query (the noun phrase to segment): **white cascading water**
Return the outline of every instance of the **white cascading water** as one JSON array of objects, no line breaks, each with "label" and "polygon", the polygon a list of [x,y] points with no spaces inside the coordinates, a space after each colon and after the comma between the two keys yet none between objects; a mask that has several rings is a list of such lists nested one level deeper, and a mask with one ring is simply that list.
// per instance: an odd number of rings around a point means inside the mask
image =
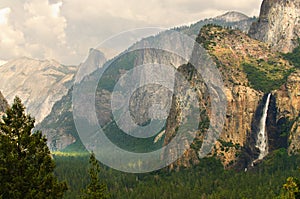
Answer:
[{"label": "white cascading water", "polygon": [[269,93],[267,98],[264,109],[263,108],[263,113],[262,117],[260,121],[260,127],[259,132],[257,136],[256,147],[259,149],[260,153],[258,159],[253,162],[255,162],[259,160],[262,160],[266,155],[267,157],[268,151],[268,138],[266,129],[266,125],[268,109],[270,101],[271,93]]}]

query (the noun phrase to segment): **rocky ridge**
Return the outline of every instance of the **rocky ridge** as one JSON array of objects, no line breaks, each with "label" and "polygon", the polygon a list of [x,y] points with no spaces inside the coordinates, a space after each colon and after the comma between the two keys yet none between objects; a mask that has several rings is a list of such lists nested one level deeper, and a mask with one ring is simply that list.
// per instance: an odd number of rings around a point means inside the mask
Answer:
[{"label": "rocky ridge", "polygon": [[1,66],[0,67],[0,72],[1,76],[0,81],[0,88],[9,103],[12,103],[15,96],[19,96],[27,108],[26,111],[35,117],[37,123],[41,122],[51,111],[52,107],[56,101],[60,100],[67,92],[71,86],[73,81],[74,75],[78,68],[74,66],[64,66],[53,60],[40,61],[24,57],[19,59],[11,61]]}]

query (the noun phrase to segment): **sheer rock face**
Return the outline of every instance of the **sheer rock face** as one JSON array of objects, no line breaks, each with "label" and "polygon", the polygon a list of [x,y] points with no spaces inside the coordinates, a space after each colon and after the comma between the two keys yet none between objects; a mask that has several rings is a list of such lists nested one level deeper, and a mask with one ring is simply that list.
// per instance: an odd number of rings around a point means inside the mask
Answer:
[{"label": "sheer rock face", "polygon": [[268,43],[273,49],[284,53],[291,52],[298,44],[297,40],[300,36],[300,0],[264,0],[261,7],[260,15],[258,21],[253,23],[250,29],[249,34],[252,38]]},{"label": "sheer rock face", "polygon": [[290,134],[289,141],[290,139],[289,151],[291,154],[299,152],[300,148],[300,70],[298,69],[288,77],[286,84],[281,87],[276,93],[278,113],[277,118],[278,121],[285,120],[289,120],[290,130]]}]

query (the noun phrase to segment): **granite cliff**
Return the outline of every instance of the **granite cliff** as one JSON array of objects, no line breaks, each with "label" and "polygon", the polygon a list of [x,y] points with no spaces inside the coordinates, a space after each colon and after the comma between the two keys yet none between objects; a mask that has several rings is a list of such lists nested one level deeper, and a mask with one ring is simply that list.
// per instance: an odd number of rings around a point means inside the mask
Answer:
[{"label": "granite cliff", "polygon": [[253,23],[249,31],[250,36],[261,41],[265,42],[271,46],[274,50],[286,53],[292,51],[298,44],[298,39],[300,35],[300,0],[264,0],[261,6],[260,14],[259,18],[257,22]]}]

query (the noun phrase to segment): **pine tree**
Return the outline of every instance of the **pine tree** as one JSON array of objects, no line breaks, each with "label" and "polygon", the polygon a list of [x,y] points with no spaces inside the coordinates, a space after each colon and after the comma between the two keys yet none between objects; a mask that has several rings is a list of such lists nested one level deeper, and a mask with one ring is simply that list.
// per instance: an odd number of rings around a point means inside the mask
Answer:
[{"label": "pine tree", "polygon": [[100,168],[99,164],[96,158],[94,153],[92,153],[90,157],[89,163],[90,163],[89,173],[90,177],[90,182],[86,188],[83,192],[81,198],[86,199],[106,199],[110,198],[110,194],[108,192],[107,186],[103,183],[101,183],[99,178]]},{"label": "pine tree", "polygon": [[55,164],[52,158],[46,143],[46,139],[40,131],[32,133],[35,120],[30,116],[25,114],[25,108],[21,102],[20,98],[16,97],[11,108],[8,109],[0,122],[0,198],[61,198],[67,189],[66,183],[58,182],[57,178],[54,175]]}]

